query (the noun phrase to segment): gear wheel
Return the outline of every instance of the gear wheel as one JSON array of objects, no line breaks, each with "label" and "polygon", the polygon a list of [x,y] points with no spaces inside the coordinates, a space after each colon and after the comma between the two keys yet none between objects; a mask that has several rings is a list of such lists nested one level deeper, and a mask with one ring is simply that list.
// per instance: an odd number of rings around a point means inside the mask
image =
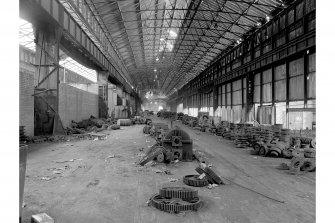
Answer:
[{"label": "gear wheel", "polygon": [[144,165],[155,158],[156,157],[161,153],[163,153],[164,147],[155,147],[157,148],[153,149],[153,151],[144,157],[139,163],[139,165],[143,166]]},{"label": "gear wheel", "polygon": [[290,171],[299,172],[301,167],[303,166],[304,162],[304,158],[300,157],[296,157],[292,159],[291,162],[290,167]]},{"label": "gear wheel", "polygon": [[310,159],[305,159],[305,160],[302,166],[300,167],[301,171],[306,171],[310,172],[315,170],[316,168],[315,159],[309,158]]},{"label": "gear wheel", "polygon": [[159,190],[159,195],[165,198],[177,198],[185,200],[191,200],[198,196],[198,191],[189,188],[183,187],[164,187]]},{"label": "gear wheel", "polygon": [[187,185],[195,187],[202,187],[208,185],[208,182],[206,177],[202,178],[204,179],[199,179],[199,176],[201,175],[187,175],[183,177],[183,182]]},{"label": "gear wheel", "polygon": [[223,184],[223,182],[221,178],[211,169],[209,167],[205,167],[204,171],[213,179],[216,184]]},{"label": "gear wheel", "polygon": [[155,195],[151,200],[151,205],[160,210],[164,211],[177,213],[183,211],[196,211],[200,208],[201,204],[201,202],[198,197],[195,197],[187,201],[183,200],[179,198],[166,198],[160,195]]},{"label": "gear wheel", "polygon": [[316,148],[316,140],[317,139],[313,138],[310,143],[310,145],[312,148]]},{"label": "gear wheel", "polygon": [[215,183],[214,182],[214,181],[211,177],[211,176],[206,173],[201,167],[196,167],[195,171],[200,174],[200,175],[204,173],[206,175],[207,179],[207,181],[211,184]]},{"label": "gear wheel", "polygon": [[164,155],[165,154],[161,153],[159,154],[158,154],[156,158],[157,162],[161,162],[160,163],[164,162]]},{"label": "gear wheel", "polygon": [[265,157],[268,153],[268,149],[265,145],[261,145],[263,146],[260,146],[259,153],[260,156],[264,156]]},{"label": "gear wheel", "polygon": [[254,150],[256,154],[259,154],[260,148],[259,142],[258,144],[257,141],[254,145]]},{"label": "gear wheel", "polygon": [[271,148],[270,149],[270,155],[274,156],[275,157],[279,157],[281,154],[281,150],[277,147],[273,147]]}]

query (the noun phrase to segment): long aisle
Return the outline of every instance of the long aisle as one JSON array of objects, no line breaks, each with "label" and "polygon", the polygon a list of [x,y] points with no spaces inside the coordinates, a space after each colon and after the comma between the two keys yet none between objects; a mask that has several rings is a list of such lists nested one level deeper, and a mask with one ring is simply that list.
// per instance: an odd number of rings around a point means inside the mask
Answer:
[{"label": "long aisle", "polygon": [[[164,185],[184,185],[181,180],[184,175],[196,173],[194,169],[198,165],[196,161],[190,162],[180,162],[168,165],[164,164],[141,167],[135,165],[143,151],[155,143],[154,139],[142,133],[143,125],[124,127],[120,130],[104,132],[108,134],[107,140],[88,140],[53,143],[31,144],[29,150],[27,162],[26,183],[24,194],[23,222],[28,223],[32,214],[45,212],[54,218],[57,223],[68,223],[75,222],[88,223],[97,222],[101,223],[138,222],[200,222],[229,222],[253,222],[257,223],[280,222],[315,222],[315,173],[309,173],[303,176],[293,176],[274,168],[284,159],[275,159],[250,156],[247,151],[236,149],[232,143],[215,136],[193,130],[175,121],[175,124],[189,133],[194,143],[194,148],[204,151],[219,174],[233,181],[285,202],[284,204],[276,202],[235,185],[222,185],[214,189],[198,188],[200,198],[204,201],[203,206],[199,211],[176,215],[163,212],[147,206],[147,202],[152,195],[158,192],[158,189]],[[151,116],[153,121],[170,123],[170,121]],[[156,170],[170,170],[172,175],[160,173]],[[174,179],[180,179],[176,182],[169,182]]]}]

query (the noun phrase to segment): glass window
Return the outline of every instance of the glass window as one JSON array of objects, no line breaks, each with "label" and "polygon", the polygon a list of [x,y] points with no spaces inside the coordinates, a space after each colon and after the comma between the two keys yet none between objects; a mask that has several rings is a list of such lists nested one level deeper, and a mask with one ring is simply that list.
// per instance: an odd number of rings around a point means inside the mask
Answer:
[{"label": "glass window", "polygon": [[305,2],[303,2],[299,3],[296,7],[296,11],[295,9],[296,15],[296,20],[300,19],[301,17],[302,19],[303,13],[303,3]]},{"label": "glass window", "polygon": [[280,21],[280,30],[283,30],[285,28],[286,24],[285,19],[286,19],[286,15],[284,13],[282,16],[281,14]]},{"label": "glass window", "polygon": [[295,19],[294,18],[294,9],[291,9],[288,13],[288,20],[287,18],[288,22],[287,20],[289,26],[290,25],[293,23],[294,23]]}]

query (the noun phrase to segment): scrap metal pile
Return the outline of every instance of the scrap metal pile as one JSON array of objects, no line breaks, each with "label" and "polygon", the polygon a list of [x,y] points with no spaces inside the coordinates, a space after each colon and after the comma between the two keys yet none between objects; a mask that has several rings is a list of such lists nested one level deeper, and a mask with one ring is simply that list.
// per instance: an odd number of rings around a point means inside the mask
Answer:
[{"label": "scrap metal pile", "polygon": [[157,116],[165,119],[173,119],[182,120],[182,118],[184,115],[184,114],[180,112],[180,113],[173,112],[162,110],[157,112]]},{"label": "scrap metal pile", "polygon": [[115,130],[120,129],[120,125],[117,125],[117,120],[113,120],[109,118],[108,119],[102,118],[96,118],[92,115],[89,119],[83,120],[80,122],[71,121],[71,122],[70,126],[65,129],[65,131],[67,135],[74,134],[84,134],[90,132],[99,132],[105,130]]},{"label": "scrap metal pile", "polygon": [[152,122],[152,120],[143,116],[144,115],[135,115],[137,116],[133,116],[135,117],[130,120],[132,120],[132,124],[148,124]]}]

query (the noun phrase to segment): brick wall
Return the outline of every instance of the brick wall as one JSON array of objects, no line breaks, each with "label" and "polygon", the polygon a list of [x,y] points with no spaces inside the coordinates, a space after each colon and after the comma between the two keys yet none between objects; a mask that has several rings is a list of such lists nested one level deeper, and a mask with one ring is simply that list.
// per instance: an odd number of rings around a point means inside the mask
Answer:
[{"label": "brick wall", "polygon": [[19,125],[21,126],[25,126],[25,132],[27,136],[33,136],[34,134],[34,97],[32,96],[34,93],[34,75],[35,74],[24,71],[21,70],[19,74],[19,85],[20,89],[19,94],[19,98],[20,102],[19,107]]},{"label": "brick wall", "polygon": [[95,94],[77,88],[66,84],[60,84],[60,89],[59,110],[59,114],[64,128],[68,127],[72,120],[78,122],[84,119],[88,119],[91,115],[98,117],[98,92]]}]

